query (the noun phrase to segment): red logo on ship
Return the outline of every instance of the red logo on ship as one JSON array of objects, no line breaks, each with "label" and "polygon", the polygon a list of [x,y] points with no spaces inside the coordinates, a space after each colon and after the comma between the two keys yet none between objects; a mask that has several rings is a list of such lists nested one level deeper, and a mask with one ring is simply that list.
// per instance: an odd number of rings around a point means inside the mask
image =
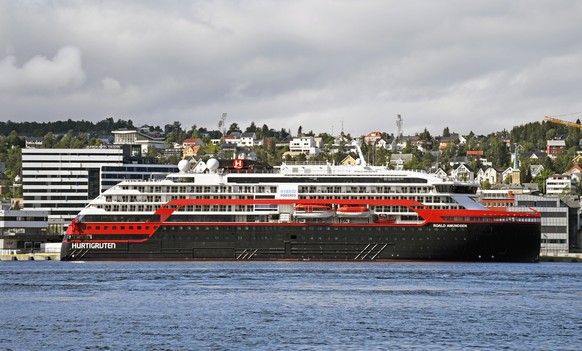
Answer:
[{"label": "red logo on ship", "polygon": [[244,165],[244,161],[241,159],[237,159],[233,160],[233,167],[238,170],[242,169]]}]

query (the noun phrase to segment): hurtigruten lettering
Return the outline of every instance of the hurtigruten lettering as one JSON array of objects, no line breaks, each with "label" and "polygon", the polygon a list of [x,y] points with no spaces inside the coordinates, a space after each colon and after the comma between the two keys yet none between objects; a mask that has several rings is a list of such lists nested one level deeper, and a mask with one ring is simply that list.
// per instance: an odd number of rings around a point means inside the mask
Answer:
[{"label": "hurtigruten lettering", "polygon": [[116,247],[116,243],[72,243],[72,249],[115,249]]}]

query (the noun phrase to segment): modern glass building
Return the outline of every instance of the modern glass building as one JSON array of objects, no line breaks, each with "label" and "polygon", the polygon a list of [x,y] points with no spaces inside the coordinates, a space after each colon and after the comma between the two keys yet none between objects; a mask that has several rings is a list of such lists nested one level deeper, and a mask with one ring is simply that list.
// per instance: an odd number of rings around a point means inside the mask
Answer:
[{"label": "modern glass building", "polygon": [[558,254],[562,253],[575,252],[578,247],[578,238],[577,231],[579,227],[579,203],[569,201],[565,198],[561,198],[557,196],[549,196],[527,195],[523,194],[521,195],[515,195],[515,207],[508,207],[508,211],[525,211],[531,208],[541,213],[542,218],[541,241],[541,254]]},{"label": "modern glass building", "polygon": [[178,171],[177,166],[171,165],[144,164],[142,159],[138,159],[130,155],[130,148],[126,145],[114,145],[106,147],[77,149],[52,149],[32,148],[22,149],[22,179],[24,208],[29,209],[49,211],[47,233],[63,233],[70,220],[94,198],[110,187],[125,179],[144,179],[149,177]]}]

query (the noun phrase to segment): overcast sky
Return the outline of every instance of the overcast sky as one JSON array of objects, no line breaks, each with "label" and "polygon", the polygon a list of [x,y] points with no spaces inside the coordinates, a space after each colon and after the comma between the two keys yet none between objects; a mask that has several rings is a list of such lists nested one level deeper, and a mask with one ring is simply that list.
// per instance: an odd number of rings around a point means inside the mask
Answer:
[{"label": "overcast sky", "polygon": [[0,0],[0,120],[25,121],[87,120],[96,122],[108,117],[132,120],[136,124],[164,125],[178,120],[187,130],[193,125],[216,130],[223,111],[228,113],[226,125],[236,122],[243,130],[253,122],[260,127],[266,124],[271,128],[321,132],[359,135],[374,131],[396,133],[396,114],[403,116],[403,134],[415,134],[427,128],[432,135],[440,135],[445,127],[455,132],[485,134],[544,119],[546,114],[573,121],[582,116],[582,1],[503,1],[358,1],[182,1],[50,1]]}]

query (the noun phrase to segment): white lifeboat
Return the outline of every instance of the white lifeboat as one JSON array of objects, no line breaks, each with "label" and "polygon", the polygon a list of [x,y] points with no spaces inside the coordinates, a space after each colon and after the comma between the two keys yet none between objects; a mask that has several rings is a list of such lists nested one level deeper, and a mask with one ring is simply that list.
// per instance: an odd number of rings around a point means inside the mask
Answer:
[{"label": "white lifeboat", "polygon": [[299,205],[295,206],[294,211],[294,216],[298,218],[328,218],[334,215],[333,209],[328,205],[299,204]]}]

